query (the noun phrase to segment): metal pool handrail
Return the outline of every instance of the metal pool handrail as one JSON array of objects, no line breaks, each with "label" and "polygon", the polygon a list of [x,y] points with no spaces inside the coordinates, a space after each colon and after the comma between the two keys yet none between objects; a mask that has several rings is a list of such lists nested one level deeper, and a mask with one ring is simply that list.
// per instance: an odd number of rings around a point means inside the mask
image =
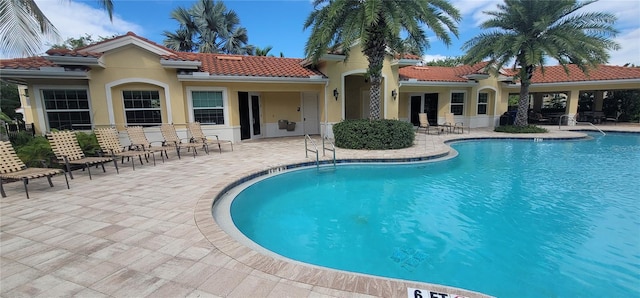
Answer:
[{"label": "metal pool handrail", "polygon": [[[319,159],[317,146],[314,140],[307,134],[305,134],[305,157],[308,158],[308,152],[315,152],[316,156],[316,166],[319,167]],[[314,148],[315,149],[309,149],[308,145],[308,141],[310,141]]]},{"label": "metal pool handrail", "polygon": [[[326,137],[328,136],[324,136],[322,140],[323,142],[323,156],[326,156],[326,150],[334,152],[333,153],[333,164],[335,167],[336,163],[336,157],[335,146],[332,141],[331,141]],[[325,140],[327,141],[330,146],[331,144],[331,148],[327,148],[327,145],[325,145]]]},{"label": "metal pool handrail", "polygon": [[575,123],[584,123],[588,124],[597,130],[604,135],[606,135],[606,133],[592,123],[590,122],[580,122],[575,118],[575,114],[572,118],[569,114],[563,114],[565,115],[561,115],[559,119],[559,129],[561,129],[561,126],[563,117],[566,117],[568,121],[571,117]]}]

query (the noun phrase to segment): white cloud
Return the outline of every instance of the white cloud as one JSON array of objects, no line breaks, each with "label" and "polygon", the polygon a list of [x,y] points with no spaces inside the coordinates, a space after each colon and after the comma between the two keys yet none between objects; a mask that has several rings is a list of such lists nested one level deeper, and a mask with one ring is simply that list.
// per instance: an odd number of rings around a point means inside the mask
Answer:
[{"label": "white cloud", "polygon": [[640,28],[636,28],[635,30],[631,30],[627,31],[623,34],[614,39],[621,47],[621,50],[610,52],[610,59],[609,64],[614,65],[623,65],[627,63],[631,63],[637,65],[635,66],[640,66],[640,43],[637,41],[640,41]]},{"label": "white cloud", "polygon": [[442,60],[451,57],[451,56],[440,55],[438,54],[436,55],[424,55],[422,56],[422,60],[426,62],[431,62],[439,60]]},{"label": "white cloud", "polygon": [[[121,19],[115,11],[113,17],[113,23],[109,18],[108,14],[105,10],[98,8],[94,8],[81,2],[45,0],[35,0],[41,10],[45,14],[58,30],[63,41],[69,38],[77,38],[86,34],[91,35],[95,40],[101,36],[105,37],[124,34],[129,31],[133,31],[137,34],[144,36],[144,31],[142,27],[136,24]],[[60,41],[51,40],[49,44],[59,43]],[[43,52],[49,47],[43,44]]]}]

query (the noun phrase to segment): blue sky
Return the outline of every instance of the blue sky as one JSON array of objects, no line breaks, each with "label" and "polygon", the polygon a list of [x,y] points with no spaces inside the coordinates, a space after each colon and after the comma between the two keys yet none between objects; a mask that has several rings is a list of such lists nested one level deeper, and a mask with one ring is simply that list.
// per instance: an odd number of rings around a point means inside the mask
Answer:
[{"label": "blue sky", "polygon": [[[40,7],[58,29],[62,38],[78,37],[88,33],[94,37],[121,34],[131,31],[160,44],[163,40],[162,31],[176,31],[178,23],[170,18],[170,12],[177,7],[191,7],[194,0],[114,0],[114,21],[110,22],[106,13],[98,7],[98,1],[90,0],[81,1],[35,0]],[[303,58],[304,48],[310,30],[303,30],[303,24],[313,7],[310,0],[292,0],[286,1],[264,0],[225,0],[225,6],[237,12],[242,26],[248,29],[249,43],[262,48],[272,46],[271,53],[277,56],[282,52],[285,57]],[[614,39],[622,46],[622,50],[611,53],[610,65],[622,65],[629,62],[640,66],[640,1],[632,0],[601,0],[586,7],[590,10],[599,11],[607,11],[615,14],[618,18],[617,28],[621,33]],[[480,23],[487,18],[481,11],[495,10],[496,4],[502,2],[494,0],[449,0],[462,13],[463,19],[459,26],[460,37],[453,39],[453,43],[448,47],[438,40],[427,30],[428,36],[431,42],[431,47],[425,54],[425,60],[429,61],[440,58],[458,56],[463,54],[461,47],[464,42],[481,32],[478,28]],[[43,45],[43,52],[47,49]]]}]

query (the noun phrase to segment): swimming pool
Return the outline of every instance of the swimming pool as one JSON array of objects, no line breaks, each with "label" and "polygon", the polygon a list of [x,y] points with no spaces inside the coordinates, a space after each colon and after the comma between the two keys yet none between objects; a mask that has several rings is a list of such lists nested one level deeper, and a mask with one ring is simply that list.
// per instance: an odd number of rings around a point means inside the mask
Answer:
[{"label": "swimming pool", "polygon": [[611,134],[585,141],[531,141],[495,140],[460,142],[451,145],[460,153],[456,158],[432,163],[384,165],[346,165],[330,171],[312,168],[288,172],[267,178],[242,190],[231,204],[232,219],[237,228],[255,243],[287,258],[336,269],[453,286],[502,297],[564,296],[637,296],[640,292],[640,207],[636,198],[640,192],[640,135]]}]

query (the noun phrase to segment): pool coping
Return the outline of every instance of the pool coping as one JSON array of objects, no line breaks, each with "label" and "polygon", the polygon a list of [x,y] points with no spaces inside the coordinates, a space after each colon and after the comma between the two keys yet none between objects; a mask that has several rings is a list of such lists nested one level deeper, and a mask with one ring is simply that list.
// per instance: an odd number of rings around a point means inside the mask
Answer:
[{"label": "pool coping", "polygon": [[[213,205],[223,196],[232,189],[243,183],[258,177],[287,170],[311,166],[315,166],[317,162],[300,162],[276,166],[265,170],[250,171],[231,175],[223,181],[218,181],[199,198],[194,209],[194,218],[196,225],[200,231],[217,249],[231,258],[249,267],[277,277],[295,282],[349,292],[382,297],[406,297],[408,288],[414,288],[423,289],[439,293],[444,293],[469,297],[493,297],[489,295],[469,290],[444,285],[374,276],[295,262],[272,256],[266,255],[251,248],[238,241],[222,229],[213,217]],[[578,134],[574,137],[565,137],[518,135],[501,135],[493,137],[475,137],[461,136],[448,140],[443,141],[447,148],[446,152],[439,152],[413,157],[391,158],[337,159],[335,163],[398,163],[429,162],[449,156],[454,149],[449,144],[462,141],[507,139],[505,140],[552,141],[577,140],[589,138],[587,134],[581,131],[571,131]],[[333,163],[328,160],[320,160],[320,164],[324,165]]]}]

